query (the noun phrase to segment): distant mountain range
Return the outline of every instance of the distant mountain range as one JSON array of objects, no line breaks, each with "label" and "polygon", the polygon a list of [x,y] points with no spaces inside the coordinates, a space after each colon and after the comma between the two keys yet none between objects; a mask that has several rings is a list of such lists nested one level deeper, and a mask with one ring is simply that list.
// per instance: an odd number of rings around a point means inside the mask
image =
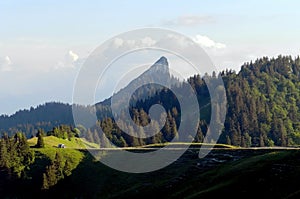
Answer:
[{"label": "distant mountain range", "polygon": [[[300,61],[299,57],[293,58],[290,56],[279,56],[276,58],[270,58],[264,57],[253,62],[245,63],[241,68],[239,73],[229,70],[223,71],[219,74],[223,79],[226,90],[228,105],[228,110],[224,130],[218,142],[242,146],[287,146],[300,144]],[[199,132],[196,141],[201,141],[209,123],[210,113],[210,100],[208,91],[205,82],[201,76],[197,74],[187,79],[187,82],[181,82],[170,76],[167,58],[162,57],[145,72],[142,75],[135,79],[113,96],[113,99],[117,101],[117,106],[122,107],[127,100],[122,100],[131,97],[130,99],[132,114],[135,110],[139,111],[131,116],[141,119],[141,110],[147,112],[153,103],[157,103],[164,102],[167,110],[171,113],[169,123],[171,129],[174,124],[178,125],[180,121],[180,107],[173,94],[165,89],[154,84],[147,85],[133,91],[145,82],[157,82],[162,81],[167,84],[172,85],[174,89],[184,89],[184,84],[189,83],[196,91],[200,102],[201,112],[201,119]],[[19,130],[25,132],[27,136],[35,135],[36,129],[41,128],[48,130],[60,124],[74,125],[71,105],[67,104],[51,102],[28,110],[21,110],[10,116],[0,116],[0,130],[12,133]],[[111,117],[110,102],[110,98],[97,104],[97,115],[100,120],[104,120],[107,117]],[[111,130],[111,137],[117,140],[123,138],[127,143],[128,138],[124,137],[122,133]],[[161,141],[168,141],[168,133],[174,131],[163,128]],[[152,70],[161,71],[161,76],[154,76],[150,74]],[[81,107],[88,111],[90,107]],[[173,113],[175,108],[178,113]],[[133,92],[132,96],[128,95]]]}]

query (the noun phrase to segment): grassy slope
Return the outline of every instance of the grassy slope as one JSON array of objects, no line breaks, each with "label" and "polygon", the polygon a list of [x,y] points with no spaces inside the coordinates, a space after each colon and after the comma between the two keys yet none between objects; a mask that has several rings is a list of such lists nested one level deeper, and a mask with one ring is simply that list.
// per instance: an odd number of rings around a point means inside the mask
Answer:
[{"label": "grassy slope", "polygon": [[[56,151],[60,151],[65,159],[70,160],[73,170],[72,175],[62,180],[48,192],[41,193],[41,197],[55,197],[72,198],[76,197],[91,198],[141,198],[146,196],[151,197],[178,198],[209,198],[219,196],[220,194],[228,196],[232,198],[240,198],[244,196],[251,197],[261,197],[265,196],[279,198],[292,196],[298,198],[300,191],[300,187],[298,181],[300,177],[300,152],[296,151],[283,151],[269,152],[267,151],[263,154],[255,154],[237,161],[230,162],[213,169],[204,170],[196,170],[195,166],[199,160],[198,154],[185,156],[179,160],[165,168],[154,172],[142,174],[130,174],[114,170],[94,160],[92,156],[85,150],[81,150],[82,145],[74,140],[71,141],[59,139],[54,137],[45,137],[46,148],[40,149],[33,148],[36,154],[36,161],[32,168],[32,174],[37,180],[33,181],[33,184],[41,184],[41,176],[45,168],[54,157]],[[64,143],[67,147],[66,149],[60,149],[53,147],[60,143]],[[36,139],[32,139],[28,141],[32,146],[36,143]],[[230,146],[222,146],[217,147],[231,148],[234,152],[236,150]],[[164,145],[152,145],[147,147],[160,147]],[[194,148],[200,144],[193,144]],[[185,143],[176,143],[177,146]]]},{"label": "grassy slope", "polygon": [[[58,138],[53,136],[44,137],[45,148],[33,148],[37,142],[37,138],[32,138],[28,140],[28,142],[32,149],[35,153],[35,163],[31,166],[29,176],[32,177],[32,185],[37,192],[33,194],[38,194],[41,187],[42,181],[42,174],[45,172],[46,166],[50,165],[55,158],[56,153],[58,152],[61,154],[63,161],[63,165],[67,159],[69,163],[72,170],[76,169],[81,162],[82,162],[85,157],[85,153],[84,149],[89,148],[97,148],[97,145],[78,138],[72,138],[71,140],[63,139]],[[65,144],[66,148],[57,148],[58,144]]]},{"label": "grassy slope", "polygon": [[300,151],[282,151],[280,152],[269,152],[265,154],[255,156],[244,159],[221,166],[213,170],[197,175],[197,177],[188,180],[184,186],[182,186],[180,190],[174,192],[173,197],[198,198],[208,198],[227,195],[231,198],[239,198],[242,196],[249,198],[254,198],[269,197],[280,198],[299,197],[299,192],[300,188],[297,182],[300,176]]},{"label": "grassy slope", "polygon": [[[41,188],[42,184],[43,174],[46,170],[46,167],[51,164],[55,157],[56,152],[60,152],[64,165],[66,160],[69,162],[71,169],[76,169],[80,163],[84,160],[85,156],[85,152],[81,149],[85,147],[84,146],[83,142],[91,147],[94,145],[85,141],[81,142],[81,140],[77,138],[70,139],[72,141],[61,139],[53,136],[44,137],[45,148],[33,148],[37,142],[37,138],[33,138],[28,140],[28,142],[35,154],[35,161],[31,166],[30,164],[30,169],[26,176],[26,180],[14,182],[14,184],[17,183],[16,186],[10,186],[6,187],[5,193],[0,193],[0,198],[4,197],[11,198],[37,198],[46,197],[47,199],[47,194],[41,193]],[[57,148],[57,145],[61,143],[65,144],[67,148]]]},{"label": "grassy slope", "polygon": [[259,197],[266,196],[280,198],[299,194],[300,187],[298,181],[300,177],[300,152],[296,151],[278,151],[276,152],[267,152],[264,154],[255,154],[250,157],[224,164],[216,168],[203,171],[195,169],[195,165],[199,160],[196,154],[184,159],[183,161],[179,160],[165,168],[154,172],[142,174],[130,174],[114,170],[96,161],[87,153],[85,157],[80,163],[71,176],[63,181],[56,187],[48,193],[54,197],[56,193],[60,193],[61,196],[67,198],[81,197],[86,198],[141,198],[146,197],[181,198],[210,198],[222,195],[230,196],[230,198]]},{"label": "grassy slope", "polygon": [[[46,148],[55,147],[57,147],[59,143],[60,144],[65,144],[66,148],[80,149],[91,148],[96,148],[98,147],[96,144],[88,142],[86,140],[78,138],[72,138],[71,140],[58,138],[54,136],[46,136],[45,138],[44,136],[44,141]],[[35,137],[30,139],[29,138],[28,142],[30,146],[34,146],[37,142],[37,137]]]}]

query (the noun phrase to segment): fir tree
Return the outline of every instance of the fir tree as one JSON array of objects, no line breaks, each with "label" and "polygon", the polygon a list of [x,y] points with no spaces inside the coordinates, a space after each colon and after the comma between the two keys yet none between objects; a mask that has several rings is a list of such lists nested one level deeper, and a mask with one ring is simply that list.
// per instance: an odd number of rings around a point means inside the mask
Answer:
[{"label": "fir tree", "polygon": [[39,148],[44,148],[45,147],[43,135],[43,132],[39,130],[37,134],[37,139],[38,137],[36,147]]}]

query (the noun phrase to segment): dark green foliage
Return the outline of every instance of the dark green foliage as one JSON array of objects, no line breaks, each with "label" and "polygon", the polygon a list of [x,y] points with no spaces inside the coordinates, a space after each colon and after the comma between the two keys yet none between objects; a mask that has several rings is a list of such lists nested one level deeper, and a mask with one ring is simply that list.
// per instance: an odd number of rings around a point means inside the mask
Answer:
[{"label": "dark green foliage", "polygon": [[59,180],[63,179],[64,177],[64,169],[67,169],[66,172],[69,176],[71,172],[69,165],[63,165],[64,162],[62,157],[60,153],[56,151],[55,158],[50,165],[46,167],[46,171],[43,175],[43,182],[42,189],[48,189],[53,186],[57,184]]},{"label": "dark green foliage", "polygon": [[52,135],[59,138],[65,139],[69,139],[69,140],[74,137],[79,137],[80,130],[79,129],[75,129],[71,127],[73,126],[65,125],[60,125],[57,127],[53,127],[53,129],[52,130],[47,132],[47,136],[51,136]]},{"label": "dark green foliage", "polygon": [[58,180],[58,178],[56,176],[56,171],[54,165],[51,165],[46,167],[46,173],[43,173],[43,180],[42,189],[46,190],[47,189],[48,189],[56,184],[57,184]]},{"label": "dark green foliage", "polygon": [[46,171],[43,173],[42,190],[47,190],[54,186],[60,181],[64,179],[66,177],[71,176],[73,168],[72,167],[69,159],[65,159],[59,151],[57,151],[55,155],[55,158],[52,160],[50,165],[46,166]]},{"label": "dark green foliage", "polygon": [[34,154],[30,149],[28,145],[27,140],[24,134],[19,132],[12,138],[9,137],[5,134],[1,140],[0,138],[0,168],[2,172],[4,172],[7,178],[24,178],[26,177],[25,172],[34,161]]},{"label": "dark green foliage", "polygon": [[226,118],[224,134],[219,142],[228,143],[230,141],[232,145],[247,146],[251,143],[251,146],[270,146],[274,145],[282,146],[299,145],[300,143],[297,137],[300,129],[298,125],[300,120],[300,112],[298,107],[300,106],[300,76],[299,72],[300,70],[299,57],[293,59],[289,56],[278,56],[280,57],[270,59],[266,57],[243,65],[241,71],[237,74],[231,71],[223,72],[223,77],[226,89],[228,102],[228,113]]},{"label": "dark green foliage", "polygon": [[72,169],[70,164],[68,160],[66,160],[65,163],[63,170],[63,175],[66,176],[70,176],[72,173]]},{"label": "dark green foliage", "polygon": [[37,139],[38,137],[36,147],[39,148],[44,148],[45,146],[44,141],[44,137],[43,139],[44,135],[44,131],[40,129],[39,130],[37,134]]}]

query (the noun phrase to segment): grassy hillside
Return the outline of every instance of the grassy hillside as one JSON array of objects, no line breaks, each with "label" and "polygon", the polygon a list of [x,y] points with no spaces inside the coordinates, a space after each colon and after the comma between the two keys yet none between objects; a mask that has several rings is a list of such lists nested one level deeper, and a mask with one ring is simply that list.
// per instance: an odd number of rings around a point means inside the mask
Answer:
[{"label": "grassy hillside", "polygon": [[[260,149],[262,150],[239,148],[235,148],[225,145],[217,145],[218,150],[212,150],[205,158],[199,159],[198,155],[200,144],[194,144],[176,161],[170,165],[160,170],[142,174],[134,174],[122,172],[112,169],[95,160],[93,156],[85,149],[80,148],[82,146],[77,139],[65,140],[50,136],[45,138],[46,148],[30,148],[35,154],[35,159],[24,179],[7,181],[2,178],[0,180],[0,187],[2,186],[1,196],[5,198],[139,198],[150,197],[171,198],[209,198],[221,195],[228,195],[232,198],[240,198],[245,196],[254,197],[266,197],[284,198],[295,197],[299,196],[300,190],[298,183],[300,176],[300,151],[296,149],[285,150],[281,149]],[[65,175],[61,178],[52,186],[48,189],[42,189],[43,179],[43,175],[52,163],[56,161],[56,154],[58,151],[61,156],[62,167],[63,169],[67,161],[70,165],[71,175]],[[143,147],[143,150],[154,150],[155,147],[161,147],[165,145],[152,145]],[[28,141],[32,147],[36,142],[36,137]],[[67,148],[59,148],[55,147],[60,143],[66,144]],[[171,146],[180,147],[186,143],[175,143]],[[130,148],[136,152],[141,152],[139,148]],[[114,154],[113,150],[105,155]]]},{"label": "grassy hillside", "polygon": [[[213,152],[203,159],[198,158],[198,150],[189,150],[177,161],[165,168],[157,171],[143,174],[132,174],[116,171],[94,160],[89,153],[86,153],[84,158],[73,171],[72,175],[62,181],[56,186],[48,192],[48,196],[56,197],[59,192],[59,196],[66,198],[141,198],[146,197],[181,198],[209,198],[221,195],[227,195],[233,198],[240,198],[246,195],[253,197],[266,196],[278,198],[296,196],[299,192],[298,180],[300,176],[300,152],[296,151],[264,150],[236,150],[218,150]],[[213,165],[212,162],[219,156],[229,157],[231,155],[233,158],[222,163],[216,161]],[[236,160],[235,161],[235,157],[240,157]]]},{"label": "grassy hillside", "polygon": [[[57,147],[59,143],[60,144],[64,144],[66,147],[67,148],[79,149],[94,148],[99,148],[97,144],[89,142],[84,139],[76,138],[71,138],[71,140],[58,138],[54,136],[46,136],[45,138],[44,136],[45,147],[48,148],[53,147]],[[30,139],[29,138],[28,142],[31,147],[35,146],[37,142],[37,137],[35,137]]]},{"label": "grassy hillside", "polygon": [[[46,172],[46,169],[55,159],[56,154],[59,153],[61,156],[62,167],[64,166],[66,161],[68,161],[71,172],[72,171],[77,168],[79,164],[83,161],[86,155],[86,148],[99,148],[96,144],[85,141],[87,140],[76,138],[72,138],[71,140],[58,138],[54,136],[46,136],[44,138],[45,148],[36,148],[34,147],[37,142],[37,138],[35,137],[28,140],[29,145],[35,154],[35,161],[33,165],[31,165],[30,171],[28,175],[32,177],[31,183],[34,190],[33,193],[27,193],[25,190],[25,194],[29,194],[28,197],[31,197],[31,194],[42,194],[41,187],[43,178],[42,174]],[[58,144],[64,144],[66,148],[57,148]],[[60,183],[62,179],[57,182]]]},{"label": "grassy hillside", "polygon": [[300,153],[295,151],[277,151],[249,157],[235,162],[220,166],[215,169],[199,174],[193,178],[191,178],[178,190],[173,193],[171,197],[200,198],[209,198],[224,195],[231,195],[230,197],[237,198],[244,194],[252,198],[256,197],[258,198],[263,196],[268,197],[283,198],[298,197],[300,189],[296,182],[297,182],[300,176],[299,159]]}]

